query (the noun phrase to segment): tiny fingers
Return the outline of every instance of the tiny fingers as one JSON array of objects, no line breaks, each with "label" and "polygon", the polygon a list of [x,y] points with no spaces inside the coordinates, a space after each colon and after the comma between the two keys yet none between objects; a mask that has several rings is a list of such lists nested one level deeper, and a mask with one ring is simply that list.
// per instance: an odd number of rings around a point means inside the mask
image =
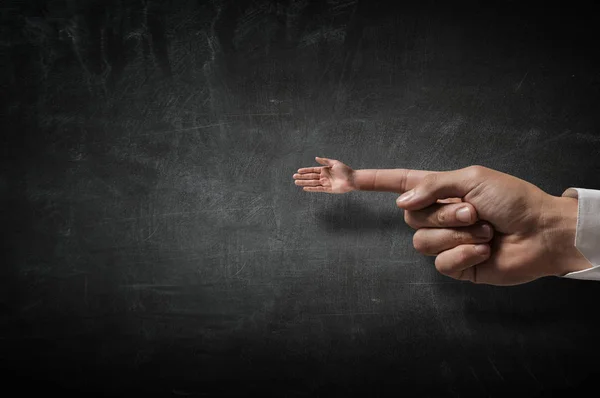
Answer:
[{"label": "tiny fingers", "polygon": [[327,192],[326,188],[321,186],[317,186],[319,187],[304,187],[303,190],[309,192]]},{"label": "tiny fingers", "polygon": [[308,187],[311,186],[311,187],[318,186],[322,185],[320,181],[318,180],[296,180],[295,183],[298,186]]},{"label": "tiny fingers", "polygon": [[321,167],[317,167],[299,168],[297,172],[301,174],[310,173],[320,173],[322,168],[324,168],[322,165]]},{"label": "tiny fingers", "polygon": [[303,187],[303,191],[308,192],[330,192],[331,188],[326,186],[328,182],[326,178],[322,178],[321,175],[322,170],[328,167],[311,167],[309,168],[302,168],[298,170],[298,173],[293,174],[295,185]]},{"label": "tiny fingers", "polygon": [[300,179],[304,180],[315,179],[317,180],[320,179],[320,174],[316,173],[305,173],[303,174],[294,174],[293,177],[295,179]]}]

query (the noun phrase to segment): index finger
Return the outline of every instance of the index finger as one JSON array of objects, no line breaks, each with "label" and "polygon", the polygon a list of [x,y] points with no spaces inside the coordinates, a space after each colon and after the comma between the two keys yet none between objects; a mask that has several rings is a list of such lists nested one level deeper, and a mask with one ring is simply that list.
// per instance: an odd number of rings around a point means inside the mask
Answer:
[{"label": "index finger", "polygon": [[400,169],[404,172],[402,176],[404,180],[400,186],[404,187],[403,192],[409,191],[418,185],[424,178],[426,176],[433,173],[438,173],[437,171],[405,169]]},{"label": "index finger", "polygon": [[298,173],[320,173],[321,169],[325,168],[325,166],[321,167],[314,167],[302,168],[298,169]]}]

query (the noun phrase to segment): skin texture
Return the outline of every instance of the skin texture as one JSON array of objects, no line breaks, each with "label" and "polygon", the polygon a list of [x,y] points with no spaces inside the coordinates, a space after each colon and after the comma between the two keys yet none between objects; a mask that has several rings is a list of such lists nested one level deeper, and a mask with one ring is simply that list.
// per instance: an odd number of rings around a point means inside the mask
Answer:
[{"label": "skin texture", "polygon": [[[384,191],[413,194],[409,200],[397,202],[397,206],[404,209],[405,222],[416,231],[413,238],[413,245],[420,253],[436,257],[435,266],[440,273],[455,279],[494,285],[515,285],[529,282],[545,276],[561,276],[567,273],[586,269],[592,266],[574,245],[577,219],[577,199],[549,195],[531,183],[510,175],[481,166],[470,166],[462,169],[442,172],[422,170],[392,169],[354,170],[340,161],[317,157],[316,161],[324,166],[303,168],[293,175],[296,185],[302,186],[304,191],[340,194],[357,190]],[[459,219],[456,212],[461,208],[468,208],[465,218]]]}]

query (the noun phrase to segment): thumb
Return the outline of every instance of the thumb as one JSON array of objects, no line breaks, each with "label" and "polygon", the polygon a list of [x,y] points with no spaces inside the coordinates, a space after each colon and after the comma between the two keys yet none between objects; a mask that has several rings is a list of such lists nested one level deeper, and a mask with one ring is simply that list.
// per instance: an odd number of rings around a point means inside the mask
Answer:
[{"label": "thumb", "polygon": [[315,157],[316,161],[321,164],[327,166],[331,166],[333,165],[333,161],[327,158]]},{"label": "thumb", "polygon": [[451,171],[431,173],[427,175],[412,189],[406,192],[397,199],[397,203],[398,207],[408,210],[419,210],[429,206],[437,202],[437,200],[453,197],[462,198],[483,181],[480,176],[473,172],[475,168],[467,168]]}]

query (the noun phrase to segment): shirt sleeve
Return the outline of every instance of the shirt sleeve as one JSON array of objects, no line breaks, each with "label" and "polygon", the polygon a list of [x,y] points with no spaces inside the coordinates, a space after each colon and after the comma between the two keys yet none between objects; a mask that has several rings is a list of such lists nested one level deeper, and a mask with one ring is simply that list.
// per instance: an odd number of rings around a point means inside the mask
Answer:
[{"label": "shirt sleeve", "polygon": [[600,190],[596,190],[577,188],[569,188],[561,195],[564,197],[570,197],[578,199],[578,213],[575,242],[575,246],[592,265],[592,268],[567,274],[562,277],[567,278],[585,280],[600,280]]}]

